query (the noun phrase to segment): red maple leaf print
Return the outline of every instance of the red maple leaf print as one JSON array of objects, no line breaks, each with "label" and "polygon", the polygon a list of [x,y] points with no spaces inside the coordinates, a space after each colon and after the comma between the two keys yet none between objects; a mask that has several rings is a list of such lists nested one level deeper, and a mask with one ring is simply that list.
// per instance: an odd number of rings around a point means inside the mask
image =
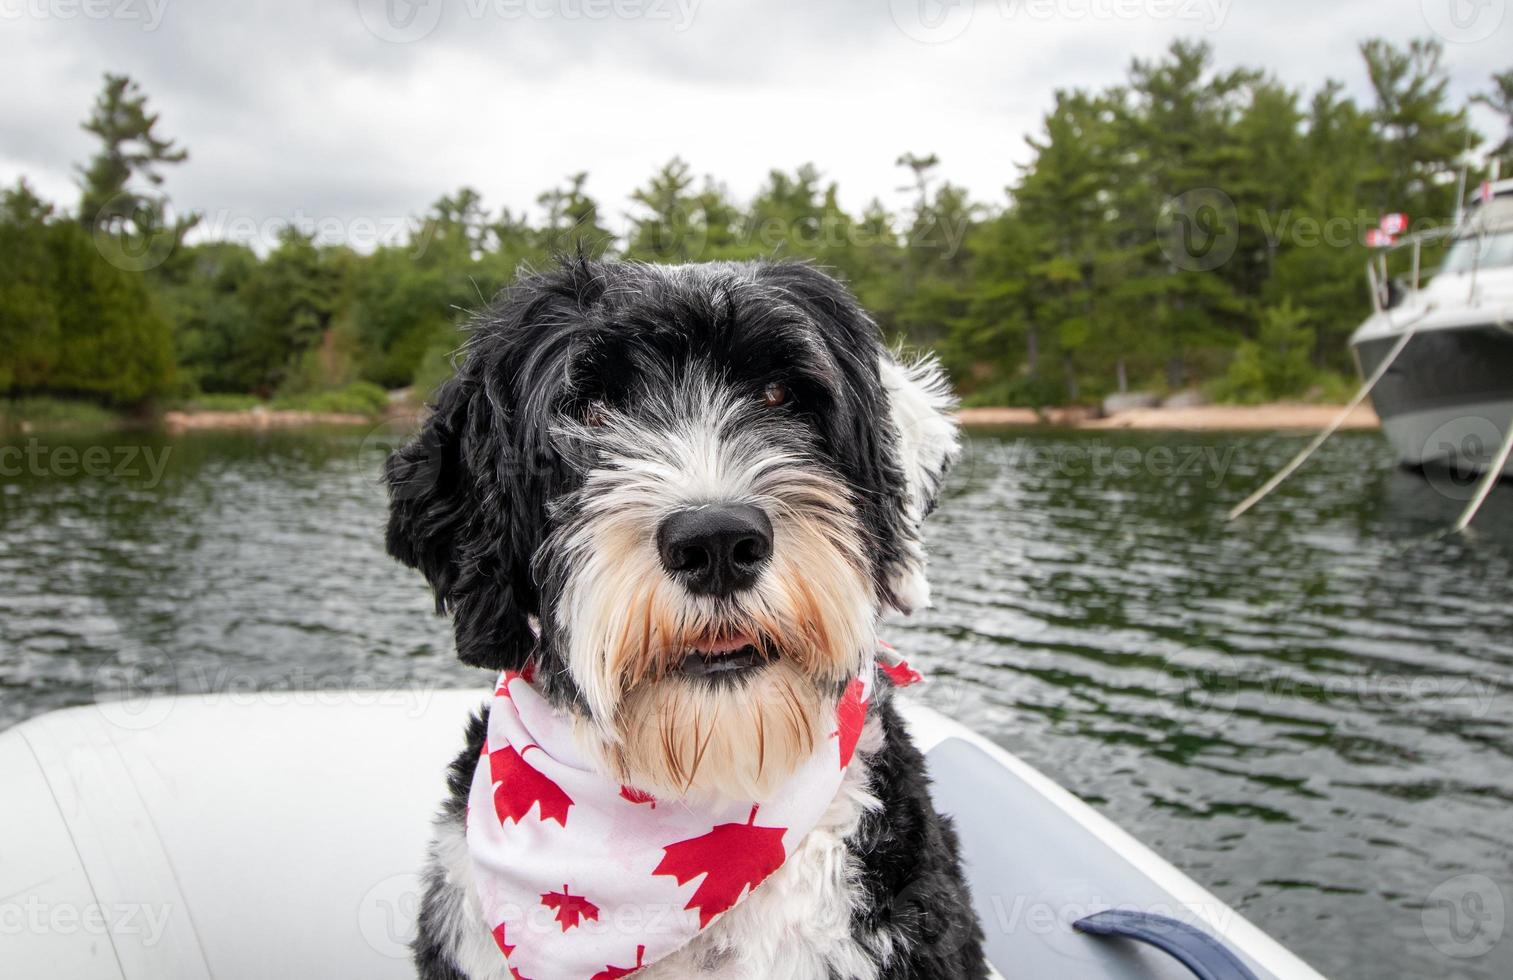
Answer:
[{"label": "red maple leaf print", "polygon": [[839,737],[840,767],[845,768],[851,762],[865,719],[867,702],[862,700],[863,685],[860,679],[854,678],[849,683],[837,708],[837,731],[833,734]]},{"label": "red maple leaf print", "polygon": [[507,923],[502,922],[492,930],[493,937],[502,954],[507,958],[516,947],[507,943],[506,938],[506,931]]},{"label": "red maple leaf print", "polygon": [[[522,757],[512,746],[506,746],[489,754],[492,781],[496,784],[494,798],[496,812],[501,822],[509,820],[519,823],[535,805],[539,805],[539,820],[555,820],[564,827],[573,800],[552,780],[526,763]],[[526,751],[530,749],[539,747],[528,744]]]},{"label": "red maple leaf print", "polygon": [[652,810],[656,809],[657,802],[655,797],[649,793],[621,784],[619,796],[633,804],[649,804]]},{"label": "red maple leaf print", "polygon": [[504,671],[498,682],[495,692],[496,696],[510,697],[508,686],[511,681],[517,678],[523,679],[527,684],[533,684],[535,675],[535,667],[534,662],[527,662],[519,671],[513,670]]},{"label": "red maple leaf print", "polygon": [[583,918],[597,921],[599,908],[582,896],[571,895],[568,885],[564,884],[562,892],[552,892],[544,893],[539,897],[543,906],[556,909],[556,919],[561,925],[563,932],[579,924]]},{"label": "red maple leaf print", "polygon": [[632,974],[643,967],[644,945],[638,945],[635,965],[630,967],[620,967],[609,965],[602,971],[593,975],[592,980],[619,980]]},{"label": "red maple leaf print", "polygon": [[700,929],[736,903],[748,887],[754,887],[780,867],[785,857],[782,841],[785,828],[755,826],[754,821],[758,807],[753,806],[747,824],[728,823],[715,826],[709,833],[664,847],[664,857],[654,870],[653,875],[672,875],[681,886],[701,874],[705,876],[684,909],[700,908]]},{"label": "red maple leaf print", "polygon": [[[506,959],[513,953],[515,946],[507,943],[505,936],[507,923],[502,922],[492,930],[492,935],[501,952]],[[511,976],[516,980],[530,980],[519,973],[517,969],[510,967]]]},{"label": "red maple leaf print", "polygon": [[888,677],[894,686],[902,688],[924,681],[923,675],[909,665],[907,661],[900,659],[895,663],[880,662],[881,668]]}]

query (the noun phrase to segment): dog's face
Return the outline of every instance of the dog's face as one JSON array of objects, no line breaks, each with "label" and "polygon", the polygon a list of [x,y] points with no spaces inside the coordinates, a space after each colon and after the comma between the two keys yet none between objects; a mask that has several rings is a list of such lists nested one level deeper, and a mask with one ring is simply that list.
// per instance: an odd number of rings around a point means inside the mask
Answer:
[{"label": "dog's face", "polygon": [[586,742],[623,781],[666,795],[697,793],[761,799],[828,734],[835,699],[874,653],[874,624],[888,607],[908,611],[926,600],[919,529],[957,445],[946,390],[933,366],[904,369],[882,348],[876,328],[839,284],[809,267],[792,263],[666,267],[578,262],[524,281],[506,292],[477,321],[457,377],[444,387],[420,436],[390,459],[390,551],[426,573],[443,608],[453,613],[459,654],[468,663],[505,670],[534,659],[538,686],[560,707],[577,715]]}]

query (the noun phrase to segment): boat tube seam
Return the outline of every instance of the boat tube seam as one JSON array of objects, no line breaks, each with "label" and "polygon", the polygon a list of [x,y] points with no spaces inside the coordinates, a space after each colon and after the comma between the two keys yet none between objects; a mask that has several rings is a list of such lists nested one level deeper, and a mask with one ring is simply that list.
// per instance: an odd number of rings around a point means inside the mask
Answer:
[{"label": "boat tube seam", "polygon": [[[73,825],[68,819],[61,800],[59,800],[50,769],[44,763],[31,739],[26,725],[16,727],[17,734],[36,764],[55,808],[83,877],[89,888],[91,897],[96,907],[103,907],[98,890],[75,837]],[[124,963],[116,946],[114,934],[108,934],[110,951],[117,967],[118,975],[124,979],[128,977]]]}]

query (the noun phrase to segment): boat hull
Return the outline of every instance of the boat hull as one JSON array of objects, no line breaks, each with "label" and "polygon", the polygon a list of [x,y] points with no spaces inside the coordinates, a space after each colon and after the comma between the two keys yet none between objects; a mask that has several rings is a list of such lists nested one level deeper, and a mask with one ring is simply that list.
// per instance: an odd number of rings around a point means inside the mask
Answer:
[{"label": "boat hull", "polygon": [[[1386,435],[1405,466],[1437,465],[1463,471],[1484,472],[1490,465],[1513,420],[1513,331],[1494,325],[1473,325],[1424,330],[1408,343],[1372,391],[1372,401]],[[1396,336],[1378,336],[1357,341],[1355,349],[1363,375],[1372,376],[1396,344]],[[1503,473],[1513,476],[1513,463]]]}]

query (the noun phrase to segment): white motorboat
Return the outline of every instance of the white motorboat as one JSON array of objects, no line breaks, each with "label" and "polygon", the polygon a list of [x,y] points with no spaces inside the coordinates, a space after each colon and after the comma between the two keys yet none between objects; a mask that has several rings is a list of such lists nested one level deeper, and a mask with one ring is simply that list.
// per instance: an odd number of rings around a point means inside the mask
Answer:
[{"label": "white motorboat", "polygon": [[[1370,379],[1392,358],[1370,395],[1384,431],[1404,466],[1440,465],[1467,472],[1485,472],[1491,467],[1513,424],[1513,179],[1487,184],[1459,222],[1446,231],[1409,236],[1376,254],[1368,268],[1374,311],[1350,338],[1362,375]],[[1452,239],[1441,266],[1431,274],[1421,267],[1425,245],[1448,234]],[[1513,475],[1512,459],[1504,464],[1503,475]]]}]

